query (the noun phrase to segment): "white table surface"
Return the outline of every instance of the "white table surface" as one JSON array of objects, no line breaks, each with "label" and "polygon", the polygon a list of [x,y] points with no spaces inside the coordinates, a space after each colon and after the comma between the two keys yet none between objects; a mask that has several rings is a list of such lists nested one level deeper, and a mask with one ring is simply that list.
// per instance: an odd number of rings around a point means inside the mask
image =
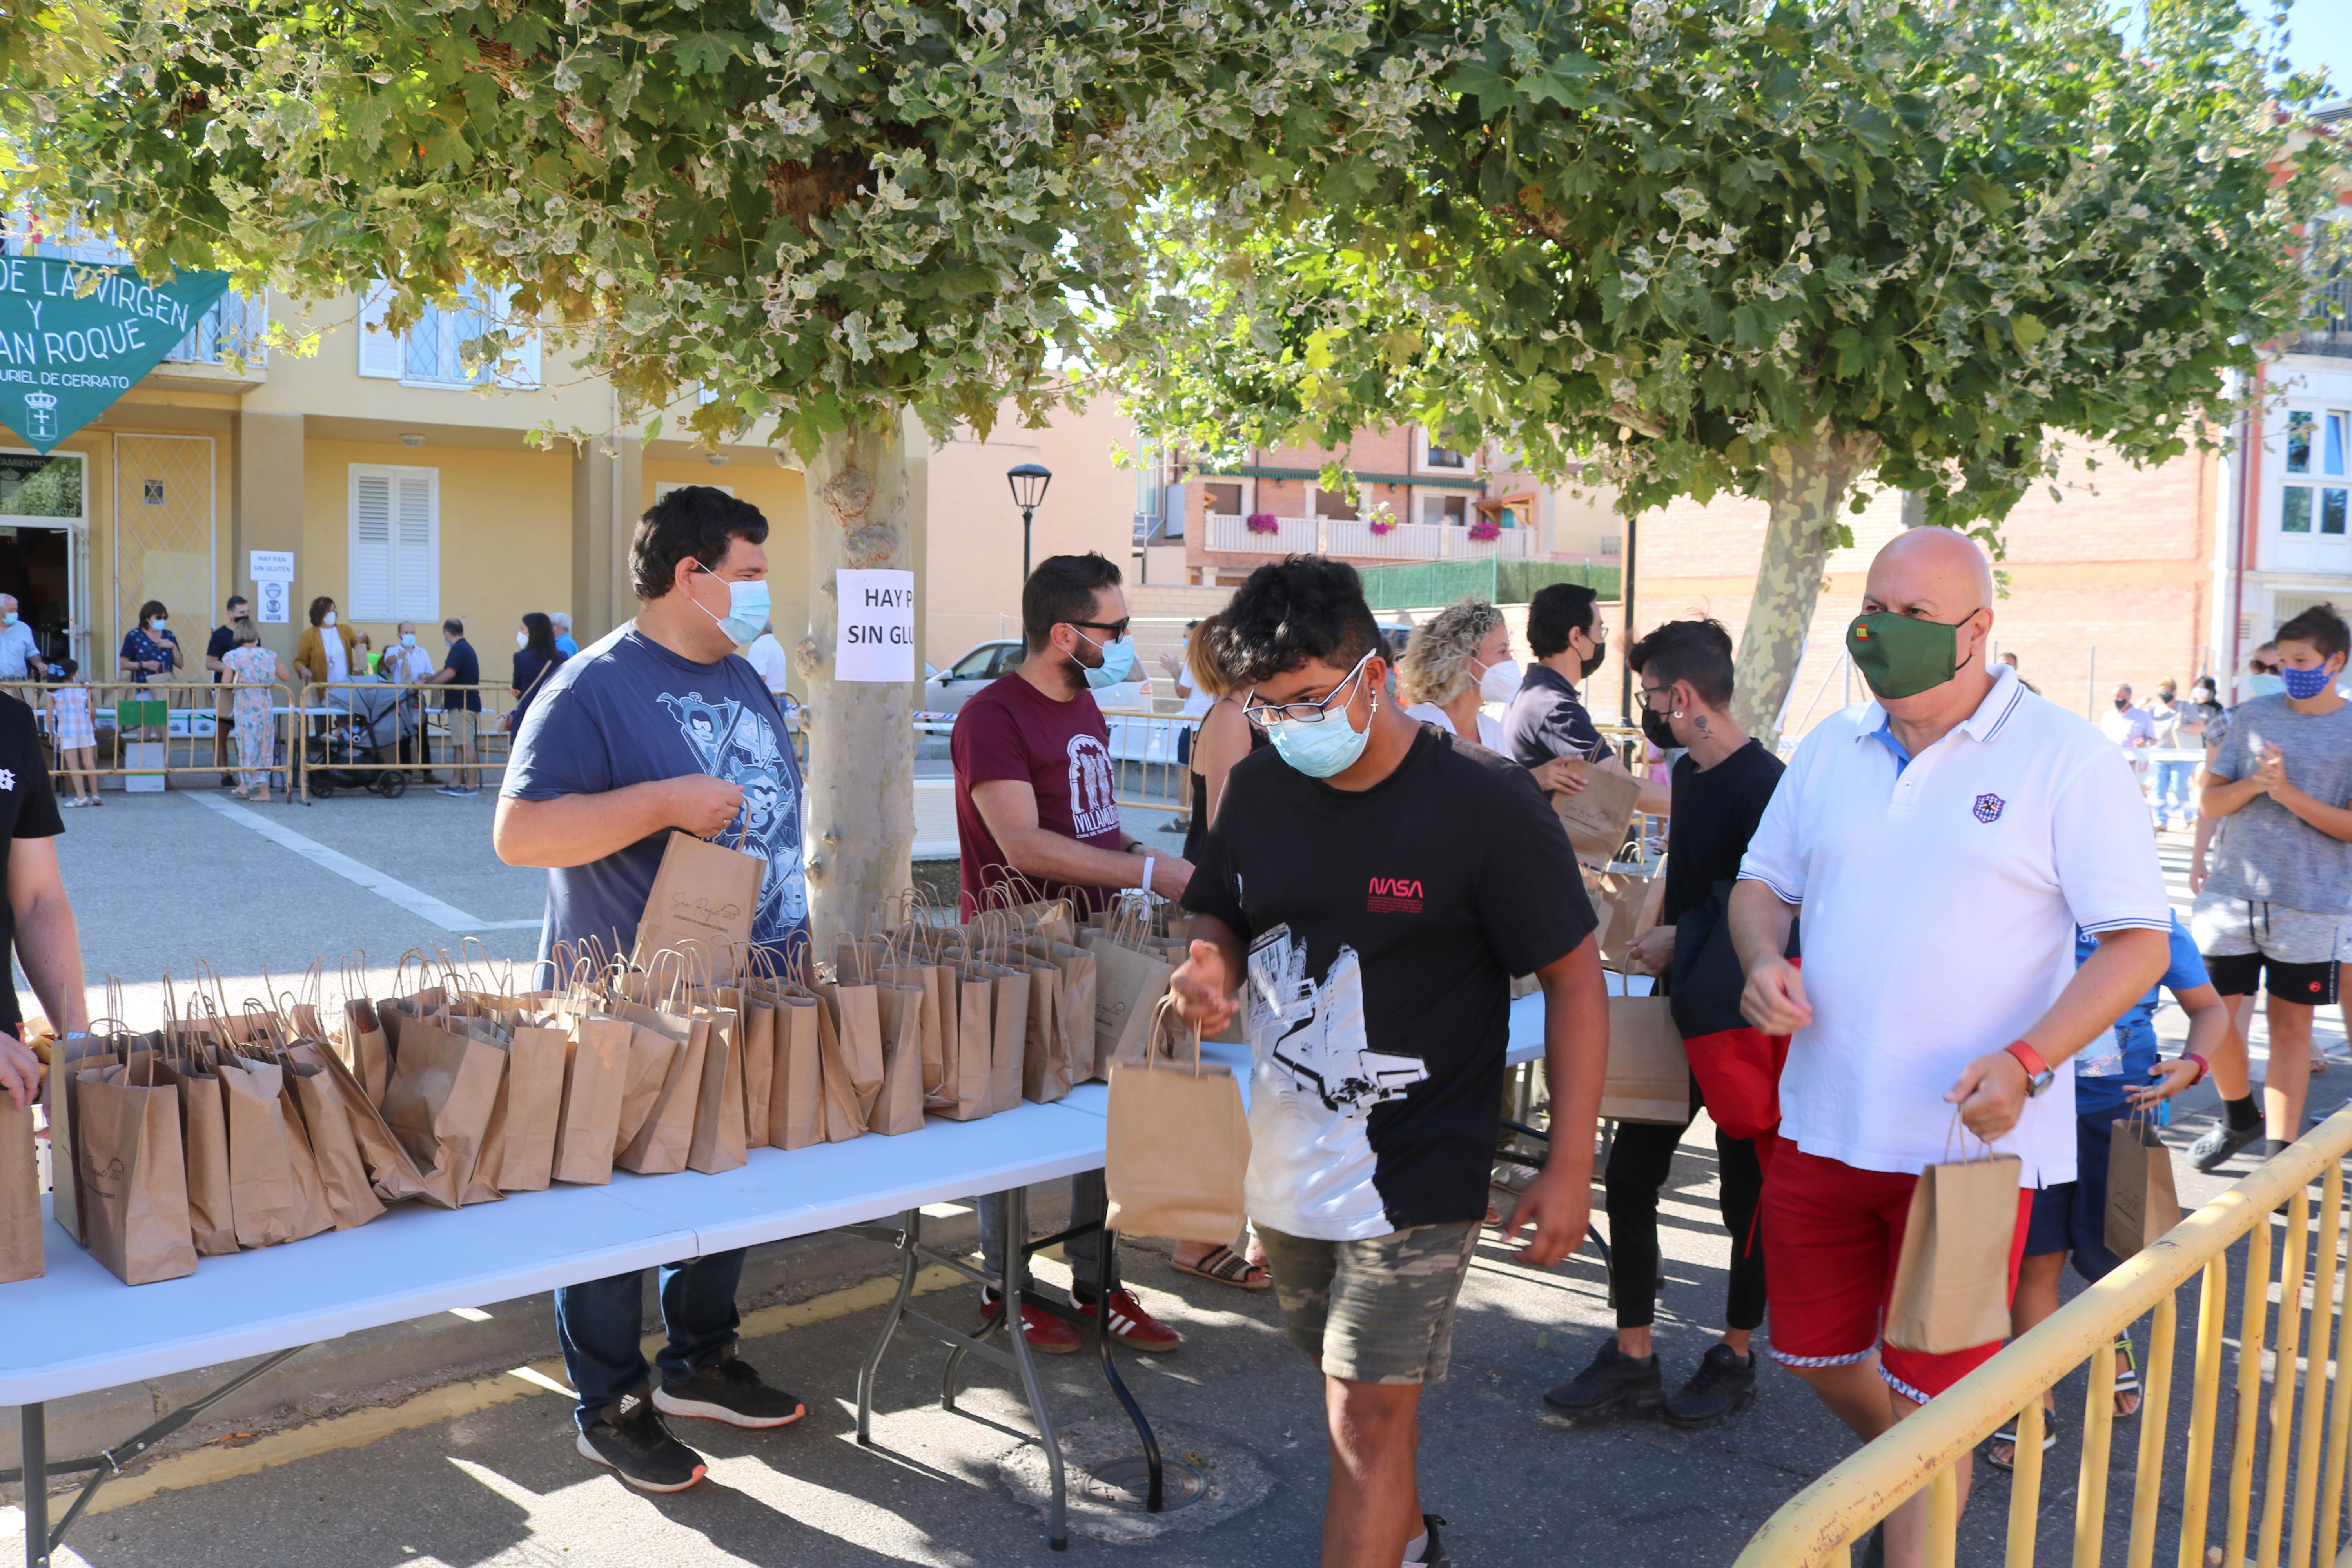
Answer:
[{"label": "white table surface", "polygon": [[49,1400],[259,1354],[460,1307],[475,1307],[623,1272],[897,1214],[908,1207],[1048,1180],[1103,1164],[1104,1121],[1058,1105],[1030,1105],[967,1124],[930,1119],[922,1131],[892,1139],[877,1135],[797,1151],[753,1150],[745,1167],[713,1176],[689,1172],[647,1178],[616,1171],[611,1186],[565,1185],[451,1212],[404,1203],[360,1228],[201,1262],[193,1276],[127,1288],[52,1222],[45,1233],[47,1272],[42,1279],[0,1285],[0,1406]]}]

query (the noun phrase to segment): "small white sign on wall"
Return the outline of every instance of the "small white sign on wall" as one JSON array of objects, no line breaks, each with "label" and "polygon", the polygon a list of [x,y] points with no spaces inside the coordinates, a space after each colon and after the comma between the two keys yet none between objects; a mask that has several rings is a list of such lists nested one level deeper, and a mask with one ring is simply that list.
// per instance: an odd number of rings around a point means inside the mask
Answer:
[{"label": "small white sign on wall", "polygon": [[272,582],[289,584],[295,578],[295,552],[289,551],[251,550],[249,553],[249,577],[257,584]]},{"label": "small white sign on wall", "polygon": [[836,571],[837,626],[835,679],[846,681],[911,682],[917,678],[914,653],[914,574],[911,571],[841,569]]},{"label": "small white sign on wall", "polygon": [[265,579],[257,582],[256,590],[258,602],[256,608],[257,621],[264,624],[285,624],[289,622],[291,588],[290,582]]}]

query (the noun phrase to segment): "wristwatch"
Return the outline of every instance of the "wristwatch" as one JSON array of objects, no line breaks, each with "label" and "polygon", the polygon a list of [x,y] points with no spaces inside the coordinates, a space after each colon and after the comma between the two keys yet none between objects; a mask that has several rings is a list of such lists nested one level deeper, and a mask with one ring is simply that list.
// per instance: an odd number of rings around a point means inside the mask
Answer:
[{"label": "wristwatch", "polygon": [[2027,1072],[2027,1095],[2029,1099],[2038,1095],[2049,1087],[2054,1078],[2054,1071],[2026,1041],[2019,1038],[2004,1048]]}]

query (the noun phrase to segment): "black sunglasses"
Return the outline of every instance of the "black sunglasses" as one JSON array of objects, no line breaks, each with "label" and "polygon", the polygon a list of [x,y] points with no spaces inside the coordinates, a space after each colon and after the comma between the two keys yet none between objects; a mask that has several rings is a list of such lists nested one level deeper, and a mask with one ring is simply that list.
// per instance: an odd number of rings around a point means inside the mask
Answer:
[{"label": "black sunglasses", "polygon": [[1073,620],[1061,623],[1073,626],[1108,633],[1111,640],[1117,641],[1128,634],[1131,623],[1129,618],[1116,623],[1097,623]]}]

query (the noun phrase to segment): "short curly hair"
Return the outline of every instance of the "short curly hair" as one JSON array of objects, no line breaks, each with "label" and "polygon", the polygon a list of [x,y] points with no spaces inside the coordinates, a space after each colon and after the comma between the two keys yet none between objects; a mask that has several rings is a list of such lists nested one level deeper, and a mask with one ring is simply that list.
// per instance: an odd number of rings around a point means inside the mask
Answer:
[{"label": "short curly hair", "polygon": [[1398,668],[1401,696],[1407,704],[1429,703],[1443,707],[1477,681],[1470,668],[1472,658],[1495,629],[1506,624],[1500,611],[1490,602],[1467,597],[1443,609],[1428,626],[1413,633]]},{"label": "short curly hair", "polygon": [[1380,629],[1365,601],[1360,579],[1352,565],[1321,556],[1292,555],[1255,569],[1212,623],[1203,625],[1196,637],[1237,689],[1245,689],[1317,659],[1340,670],[1353,667],[1381,643]]}]

